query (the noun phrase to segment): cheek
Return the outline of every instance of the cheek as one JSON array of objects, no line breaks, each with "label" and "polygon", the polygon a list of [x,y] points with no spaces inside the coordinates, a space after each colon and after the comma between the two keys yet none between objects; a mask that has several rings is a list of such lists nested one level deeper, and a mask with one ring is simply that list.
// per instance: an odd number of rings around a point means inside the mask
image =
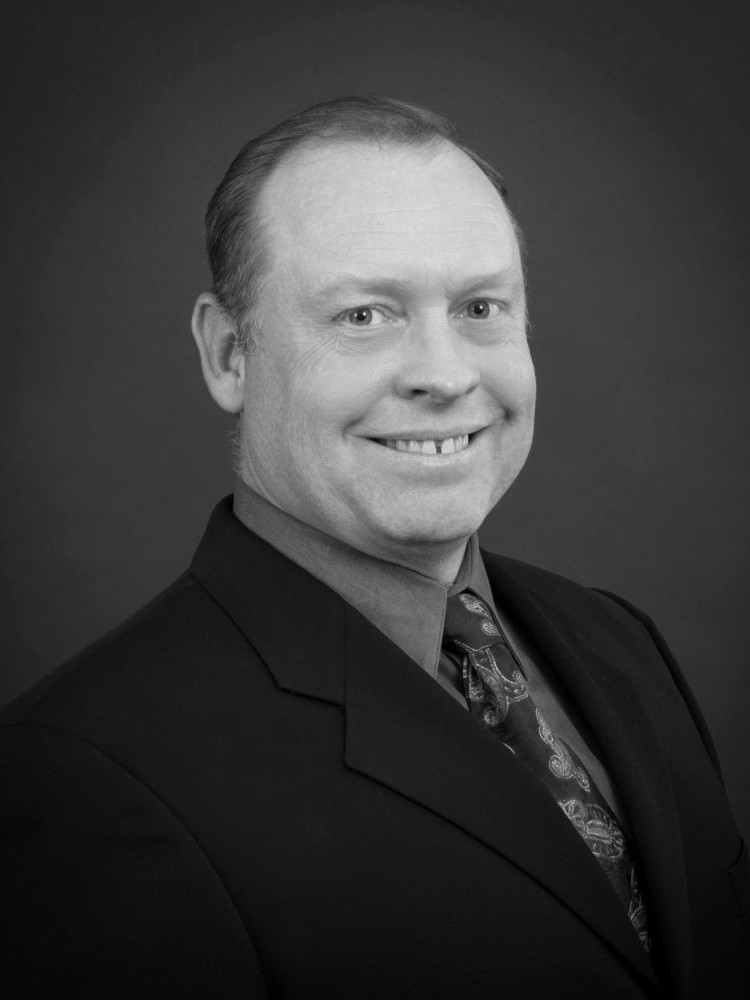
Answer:
[{"label": "cheek", "polygon": [[307,369],[303,377],[300,372],[286,382],[284,398],[276,402],[280,418],[277,429],[283,440],[282,450],[295,453],[296,464],[304,465],[315,463],[323,470],[335,461],[335,452],[341,443],[347,428],[357,417],[360,401],[357,394],[352,394],[348,381]]},{"label": "cheek", "polygon": [[287,384],[290,415],[296,430],[313,443],[314,447],[325,449],[337,446],[350,430],[372,413],[387,395],[390,382],[389,366],[382,359],[361,356],[355,357],[331,350],[316,352],[315,356],[310,352],[296,362],[288,374]]},{"label": "cheek", "polygon": [[530,416],[534,415],[536,396],[536,380],[534,368],[530,360],[520,381],[520,394],[523,401],[524,405]]},{"label": "cheek", "polygon": [[536,396],[536,382],[534,368],[527,350],[519,355],[513,356],[506,355],[487,373],[486,384],[490,392],[507,413],[509,417],[520,416],[524,417],[533,416]]}]

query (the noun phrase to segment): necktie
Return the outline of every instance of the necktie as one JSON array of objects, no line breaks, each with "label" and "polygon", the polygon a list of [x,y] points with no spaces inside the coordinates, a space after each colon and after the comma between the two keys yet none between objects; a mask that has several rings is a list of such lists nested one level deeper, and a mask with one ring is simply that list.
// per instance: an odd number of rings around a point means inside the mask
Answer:
[{"label": "necktie", "polygon": [[486,604],[469,590],[447,599],[444,647],[449,654],[458,655],[462,669],[465,695],[471,711],[524,763],[551,794],[596,858],[622,904],[644,948],[650,950],[646,913],[639,887],[634,860],[623,829],[574,750],[552,731],[532,699],[519,661]]}]

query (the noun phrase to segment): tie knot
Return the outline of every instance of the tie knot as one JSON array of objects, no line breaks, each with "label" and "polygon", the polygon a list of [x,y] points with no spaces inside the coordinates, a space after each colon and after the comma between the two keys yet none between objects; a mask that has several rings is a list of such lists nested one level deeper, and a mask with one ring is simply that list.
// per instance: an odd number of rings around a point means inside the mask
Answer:
[{"label": "tie knot", "polygon": [[467,590],[449,597],[447,602],[444,635],[446,644],[453,644],[473,650],[479,650],[504,642],[488,605],[471,591]]}]

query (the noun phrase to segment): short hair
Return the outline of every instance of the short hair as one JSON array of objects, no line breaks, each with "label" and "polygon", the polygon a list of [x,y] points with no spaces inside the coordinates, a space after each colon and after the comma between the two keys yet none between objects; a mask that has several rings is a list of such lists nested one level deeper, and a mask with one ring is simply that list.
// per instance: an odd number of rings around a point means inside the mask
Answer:
[{"label": "short hair", "polygon": [[345,96],[309,106],[291,115],[264,133],[248,141],[238,152],[210,200],[205,217],[207,255],[212,274],[212,291],[219,305],[234,323],[237,342],[246,350],[252,340],[252,313],[260,298],[263,275],[268,262],[268,249],[263,222],[257,211],[258,199],[264,183],[288,152],[306,142],[356,142],[389,143],[403,146],[426,147],[446,142],[466,153],[488,178],[507,206],[507,192],[502,176],[474,150],[459,141],[456,128],[448,119],[421,106],[390,98]]}]

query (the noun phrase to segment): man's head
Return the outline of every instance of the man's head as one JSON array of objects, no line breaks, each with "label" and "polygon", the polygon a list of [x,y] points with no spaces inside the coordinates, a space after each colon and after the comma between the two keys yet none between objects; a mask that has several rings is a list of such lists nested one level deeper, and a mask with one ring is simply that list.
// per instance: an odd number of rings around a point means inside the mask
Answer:
[{"label": "man's head", "polygon": [[[193,325],[210,391],[223,408],[242,415],[238,467],[247,483],[280,508],[362,550],[434,573],[437,565],[454,567],[466,540],[517,475],[529,450],[533,425],[534,376],[526,342],[526,314],[520,246],[497,173],[457,144],[452,128],[440,117],[398,102],[346,98],[302,112],[241,151],[210,204],[206,225],[215,287],[197,301]],[[251,324],[254,348],[248,354],[236,335]]]}]

